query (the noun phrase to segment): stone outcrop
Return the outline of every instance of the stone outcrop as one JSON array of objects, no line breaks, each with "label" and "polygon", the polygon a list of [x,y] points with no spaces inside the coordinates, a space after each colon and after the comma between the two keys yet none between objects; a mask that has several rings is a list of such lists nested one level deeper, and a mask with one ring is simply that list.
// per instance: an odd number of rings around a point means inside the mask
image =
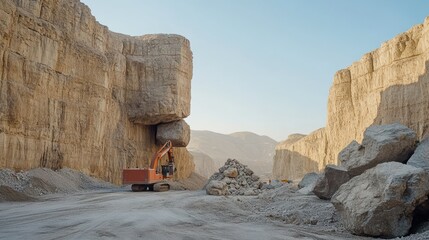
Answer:
[{"label": "stone outcrop", "polygon": [[411,227],[414,209],[426,200],[429,193],[429,175],[422,169],[395,162],[382,163],[345,183],[339,189],[333,196],[331,201],[340,215],[343,226],[354,234],[361,235],[366,235],[378,237],[397,237],[406,235]]},{"label": "stone outcrop", "polygon": [[413,27],[409,30],[382,44],[380,48],[366,54],[359,60],[346,69],[340,70],[335,74],[333,84],[330,90],[328,101],[327,123],[325,127],[314,132],[290,145],[278,147],[273,170],[281,168],[285,170],[298,168],[304,162],[313,162],[314,164],[304,165],[300,178],[307,172],[322,170],[326,164],[339,164],[337,157],[339,152],[353,140],[362,141],[364,129],[372,125],[388,124],[398,122],[414,130],[419,140],[429,131],[429,31],[429,17],[424,23]]},{"label": "stone outcrop", "polygon": [[157,127],[156,139],[158,144],[163,144],[170,139],[174,147],[186,147],[188,144],[190,140],[190,128],[188,124],[183,120],[179,120],[181,121],[175,121],[170,123],[166,123],[160,124]]},{"label": "stone outcrop", "polygon": [[[0,164],[0,168],[29,169],[37,167],[61,168],[70,167],[115,183],[121,183],[121,169],[129,167],[146,167],[156,148],[156,124],[177,121],[189,115],[190,103],[190,86],[192,75],[192,56],[189,40],[177,35],[148,35],[140,37],[132,37],[111,32],[95,20],[88,7],[76,0],[63,1],[45,0],[28,1],[0,0]],[[192,171],[193,164],[189,154],[185,148],[176,148],[176,157],[179,177],[187,177]]]},{"label": "stone outcrop", "polygon": [[259,176],[255,175],[253,171],[245,165],[234,159],[228,159],[225,163],[225,165],[220,168],[218,172],[214,173],[210,178],[208,183],[206,187],[207,194],[212,195],[256,195],[261,193],[262,182],[260,180]]}]

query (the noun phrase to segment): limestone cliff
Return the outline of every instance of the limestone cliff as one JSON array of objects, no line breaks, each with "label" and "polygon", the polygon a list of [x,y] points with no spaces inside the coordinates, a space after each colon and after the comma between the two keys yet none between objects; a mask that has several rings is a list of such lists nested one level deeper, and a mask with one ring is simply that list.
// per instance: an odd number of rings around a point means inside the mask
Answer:
[{"label": "limestone cliff", "polygon": [[195,172],[200,175],[206,178],[208,178],[219,169],[215,166],[215,161],[209,156],[206,154],[199,152],[194,151],[190,151],[191,155],[193,156],[193,160],[195,164]]},{"label": "limestone cliff", "polygon": [[[323,128],[322,128],[307,136],[299,134],[290,135],[287,140],[284,141],[277,145],[274,158],[273,171],[273,175],[274,179],[294,179],[302,177],[305,173],[319,170],[324,163],[313,160],[314,159],[318,159],[318,156],[325,154],[326,140],[326,135]],[[308,155],[302,155],[302,153],[306,153]],[[300,145],[295,143],[300,142]]]},{"label": "limestone cliff", "polygon": [[[278,151],[287,151],[294,152],[277,158],[276,162],[286,161],[290,165],[281,166],[285,169],[301,166],[303,161],[314,161],[320,170],[328,163],[338,164],[337,155],[343,148],[353,140],[361,141],[365,129],[369,126],[375,124],[385,124],[399,122],[415,130],[420,140],[428,132],[429,120],[429,20],[427,17],[424,23],[413,27],[409,30],[382,44],[380,48],[366,54],[359,60],[346,69],[340,70],[335,74],[333,84],[330,90],[328,101],[328,114],[326,127],[311,134],[290,145],[278,147]],[[314,167],[304,167],[303,172],[314,171]],[[298,173],[292,177],[302,177],[302,173]],[[312,147],[307,147],[310,141]],[[280,177],[279,172],[275,177]]]},{"label": "limestone cliff", "polygon": [[[77,0],[35,0],[31,1],[9,0],[0,0],[0,168],[28,169],[38,167],[60,168],[65,166],[117,183],[121,183],[121,170],[125,167],[145,167],[156,148],[156,138],[157,124],[180,120],[190,115],[190,87],[192,75],[192,56],[189,40],[177,35],[148,35],[140,37],[132,37],[111,32],[95,20],[88,7]],[[179,178],[187,177],[195,166],[186,148],[175,148]]]}]

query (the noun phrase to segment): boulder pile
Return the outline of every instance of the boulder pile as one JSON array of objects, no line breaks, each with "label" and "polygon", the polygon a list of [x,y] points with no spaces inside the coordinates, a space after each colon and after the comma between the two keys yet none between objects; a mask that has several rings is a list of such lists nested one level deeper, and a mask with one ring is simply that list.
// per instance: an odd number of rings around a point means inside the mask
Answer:
[{"label": "boulder pile", "polygon": [[397,123],[386,125],[378,125],[369,127],[364,133],[362,144],[353,141],[340,152],[338,157],[342,166],[327,165],[325,171],[317,182],[313,192],[321,199],[330,199],[334,193],[338,190],[341,185],[347,182],[352,178],[361,174],[365,171],[372,168],[381,163],[388,162],[395,162],[406,163],[413,153],[416,147],[417,136],[415,132],[406,126]]},{"label": "boulder pile", "polygon": [[341,217],[344,227],[354,234],[388,238],[398,237],[406,235],[411,227],[413,219],[413,213],[416,207],[425,201],[429,192],[429,175],[422,169],[396,162],[381,163],[375,167],[368,170],[344,184],[339,189],[333,196],[331,201]]},{"label": "boulder pile", "polygon": [[209,179],[206,189],[207,194],[212,195],[244,195],[248,196],[253,195],[257,195],[261,192],[261,188],[263,184],[260,180],[259,176],[255,175],[253,171],[245,165],[234,159],[228,159],[225,164],[225,165],[220,168],[218,172],[214,173]]},{"label": "boulder pile", "polygon": [[[429,156],[429,138],[423,139],[421,143],[417,144],[417,137],[415,132],[407,127],[397,123],[387,125],[371,126],[365,131],[362,144],[353,141],[343,150],[339,154],[340,166],[328,165],[316,182],[313,193],[322,199],[330,199],[341,219],[343,226],[352,234],[386,238],[400,237],[408,234],[412,226],[420,221],[429,221],[427,215],[429,208],[427,204],[429,193]],[[415,222],[415,216],[424,216]]]}]

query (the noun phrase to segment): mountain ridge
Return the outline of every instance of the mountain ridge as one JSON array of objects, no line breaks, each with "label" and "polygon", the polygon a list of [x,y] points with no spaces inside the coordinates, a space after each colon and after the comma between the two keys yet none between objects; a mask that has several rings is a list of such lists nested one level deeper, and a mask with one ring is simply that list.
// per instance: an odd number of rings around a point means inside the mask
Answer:
[{"label": "mountain ridge", "polygon": [[[259,135],[255,133],[247,131],[243,131],[227,134],[223,134],[207,130],[191,130],[191,140],[187,148],[192,152],[198,152],[206,155],[213,159],[215,169],[210,169],[213,172],[223,165],[228,158],[234,158],[247,165],[262,177],[271,178],[275,146],[279,143],[275,140],[265,135]],[[200,161],[197,156],[193,156],[197,165]]]}]

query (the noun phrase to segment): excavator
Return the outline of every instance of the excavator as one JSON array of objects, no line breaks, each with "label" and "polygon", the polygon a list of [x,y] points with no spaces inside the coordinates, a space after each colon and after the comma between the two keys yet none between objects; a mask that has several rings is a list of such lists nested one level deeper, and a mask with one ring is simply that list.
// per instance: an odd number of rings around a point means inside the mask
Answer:
[{"label": "excavator", "polygon": [[[149,168],[135,168],[123,169],[123,184],[132,184],[130,189],[134,192],[147,191],[153,191],[157,192],[168,191],[170,188],[170,186],[165,180],[173,178],[173,175],[175,171],[174,162],[173,147],[171,141],[167,141],[152,157],[151,162]],[[168,160],[165,165],[160,164],[162,157],[166,155],[168,153]]]}]

